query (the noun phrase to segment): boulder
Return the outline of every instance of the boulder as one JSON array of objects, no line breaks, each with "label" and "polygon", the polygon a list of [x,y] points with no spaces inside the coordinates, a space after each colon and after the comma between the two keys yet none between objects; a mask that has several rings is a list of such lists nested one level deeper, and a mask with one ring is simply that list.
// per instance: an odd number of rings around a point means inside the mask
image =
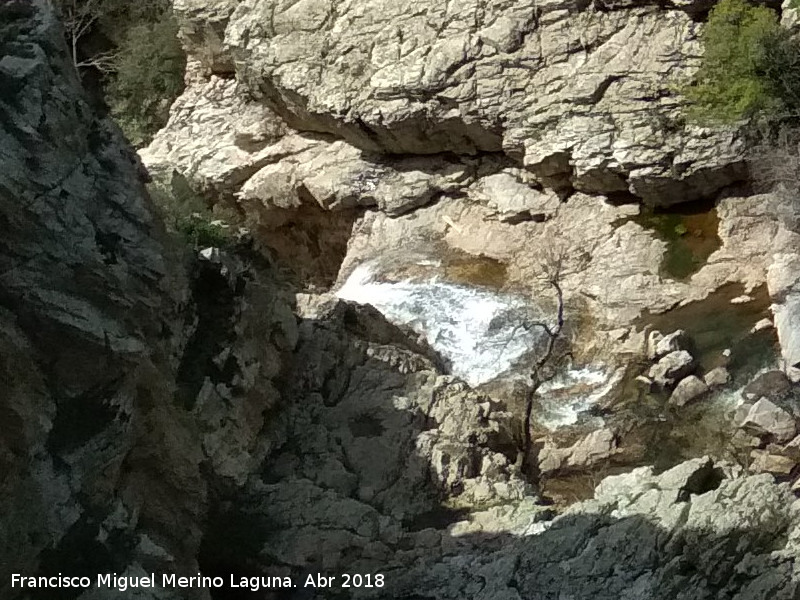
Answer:
[{"label": "boulder", "polygon": [[669,399],[669,403],[678,406],[683,406],[693,401],[698,399],[704,395],[709,391],[709,387],[705,382],[695,375],[690,375],[679,382],[673,391]]},{"label": "boulder", "polygon": [[656,364],[652,366],[648,372],[648,377],[661,387],[667,387],[690,374],[694,370],[695,362],[690,353],[684,350],[680,350],[669,353],[660,359]]},{"label": "boulder", "polygon": [[495,210],[500,221],[512,224],[530,220],[541,222],[551,218],[560,205],[560,200],[554,192],[537,189],[535,182],[525,181],[526,177],[530,179],[530,174],[518,169],[506,169],[501,172],[480,179],[468,192],[469,196]]},{"label": "boulder", "polygon": [[682,330],[677,330],[662,337],[656,344],[654,350],[654,359],[658,359],[672,352],[684,350],[690,350],[690,339],[686,333]]},{"label": "boulder", "polygon": [[664,336],[660,331],[654,330],[649,333],[647,340],[647,355],[650,360],[656,360],[660,358],[657,354],[657,348],[659,343],[663,340]]},{"label": "boulder", "polygon": [[683,462],[659,475],[658,487],[663,490],[678,490],[686,497],[691,494],[701,494],[714,488],[718,485],[721,473],[709,456],[704,456]]},{"label": "boulder", "polygon": [[725,386],[730,380],[730,372],[724,367],[716,367],[705,374],[704,379],[705,384],[710,388]]},{"label": "boulder", "polygon": [[763,397],[771,400],[777,403],[781,403],[792,396],[794,388],[786,374],[779,370],[770,370],[758,375],[749,383],[745,387],[742,391],[743,398],[748,401],[753,401]]},{"label": "boulder", "polygon": [[796,422],[793,416],[766,398],[761,398],[751,406],[741,421],[738,426],[748,432],[761,438],[771,437],[778,442],[786,442],[792,439],[797,433]]},{"label": "boulder", "polygon": [[618,444],[618,440],[613,431],[607,428],[603,428],[595,431],[584,437],[572,446],[570,455],[567,462],[568,466],[579,467],[590,466],[611,456],[616,452]]},{"label": "boulder", "polygon": [[795,460],[789,457],[770,453],[764,450],[753,450],[750,455],[752,461],[749,467],[750,471],[756,473],[770,473],[777,476],[786,476],[790,475],[796,464]]},{"label": "boulder", "polygon": [[794,253],[784,253],[776,256],[768,271],[767,282],[770,295],[773,302],[772,309],[774,317],[774,324],[777,331],[783,357],[787,366],[792,367],[800,366],[800,254]]},{"label": "boulder", "polygon": [[559,448],[552,445],[545,445],[539,453],[539,468],[542,473],[549,473],[564,469],[588,467],[608,459],[618,452],[618,438],[612,430],[607,428],[603,428],[592,432],[582,438],[568,448]]}]

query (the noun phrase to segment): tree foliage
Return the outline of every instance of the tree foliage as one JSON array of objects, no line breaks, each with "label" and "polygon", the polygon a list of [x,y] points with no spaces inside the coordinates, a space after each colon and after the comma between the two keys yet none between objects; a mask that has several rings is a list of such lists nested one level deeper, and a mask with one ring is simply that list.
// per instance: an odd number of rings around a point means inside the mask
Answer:
[{"label": "tree foliage", "polygon": [[62,19],[74,66],[83,75],[99,73],[105,102],[134,146],[147,143],[155,132],[166,123],[169,106],[182,91],[185,57],[177,38],[177,25],[171,11],[171,0],[49,0]]},{"label": "tree foliage", "polygon": [[148,191],[168,230],[195,249],[207,247],[227,247],[234,237],[236,216],[217,207],[212,211],[200,197],[193,191],[184,178],[174,173],[170,181],[151,182],[148,186]]},{"label": "tree foliage", "polygon": [[722,0],[712,9],[702,36],[704,53],[695,83],[686,89],[686,95],[692,103],[690,116],[699,121],[731,122],[757,115],[774,116],[796,113],[800,105],[800,44],[791,37],[790,33],[779,25],[777,14],[767,7],[751,5],[745,0]]},{"label": "tree foliage", "polygon": [[185,67],[185,56],[177,38],[177,27],[173,17],[169,15],[153,23],[142,23],[131,28],[119,46],[115,73],[107,88],[107,101],[114,116],[132,143],[137,146],[146,143],[167,121],[170,105],[183,89],[183,75]]}]

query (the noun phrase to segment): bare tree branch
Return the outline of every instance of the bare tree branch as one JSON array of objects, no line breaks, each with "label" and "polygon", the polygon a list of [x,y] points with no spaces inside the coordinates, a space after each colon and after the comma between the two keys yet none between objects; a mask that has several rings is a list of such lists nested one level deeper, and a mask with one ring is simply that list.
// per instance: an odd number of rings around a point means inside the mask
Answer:
[{"label": "bare tree branch", "polygon": [[118,63],[119,54],[117,52],[107,51],[96,55],[81,61],[75,65],[77,69],[90,67],[94,68],[104,73],[110,73],[115,71]]},{"label": "bare tree branch", "polygon": [[532,446],[531,425],[533,404],[542,384],[552,379],[567,360],[572,358],[572,352],[568,349],[557,353],[557,345],[564,340],[563,334],[565,323],[564,296],[561,284],[566,254],[562,249],[554,248],[547,251],[543,257],[541,267],[544,279],[554,291],[556,298],[556,323],[552,326],[539,322],[530,323],[528,327],[539,327],[545,332],[547,339],[544,351],[536,360],[531,370],[525,397],[525,409],[523,427],[523,441],[521,470],[530,480],[535,478],[537,466],[537,457],[532,456]]}]

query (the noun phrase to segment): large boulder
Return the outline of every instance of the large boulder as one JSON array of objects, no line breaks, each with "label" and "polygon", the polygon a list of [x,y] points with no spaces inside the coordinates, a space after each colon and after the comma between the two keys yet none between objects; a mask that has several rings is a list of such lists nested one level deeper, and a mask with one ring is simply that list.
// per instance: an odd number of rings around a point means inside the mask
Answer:
[{"label": "large boulder", "polygon": [[683,406],[700,398],[709,391],[709,386],[701,379],[695,375],[691,375],[678,382],[669,399],[670,404],[678,406]]},{"label": "large boulder", "polygon": [[796,418],[766,398],[761,398],[740,413],[738,426],[759,437],[769,437],[778,442],[786,442],[792,439],[797,433]]},{"label": "large boulder", "polygon": [[684,350],[670,352],[662,357],[657,363],[652,366],[648,372],[648,377],[660,386],[665,387],[670,386],[690,374],[693,370],[695,366],[695,361],[691,354]]}]

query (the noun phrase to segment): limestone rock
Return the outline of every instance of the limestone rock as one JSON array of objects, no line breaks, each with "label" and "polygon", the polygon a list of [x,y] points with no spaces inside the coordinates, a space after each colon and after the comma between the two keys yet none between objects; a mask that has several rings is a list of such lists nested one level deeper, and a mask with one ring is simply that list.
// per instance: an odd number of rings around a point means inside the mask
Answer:
[{"label": "limestone rock", "polygon": [[690,351],[690,341],[686,333],[682,330],[677,330],[664,336],[659,340],[654,349],[654,358],[658,359],[670,353],[678,351]]},{"label": "limestone rock", "polygon": [[614,454],[618,444],[617,437],[609,428],[604,428],[593,432],[577,442],[571,449],[570,455],[567,462],[569,466],[589,466],[607,458]]},{"label": "limestone rock", "polygon": [[742,395],[746,401],[754,401],[760,398],[764,397],[781,404],[791,397],[795,388],[787,377],[786,374],[778,370],[769,370],[758,375],[742,389]]},{"label": "limestone rock", "polygon": [[788,366],[793,367],[800,365],[800,278],[798,274],[800,267],[800,254],[780,254],[769,268],[767,280],[773,304],[774,323],[777,330],[783,356]]},{"label": "limestone rock", "polygon": [[755,473],[770,473],[777,476],[788,476],[798,462],[786,456],[773,454],[762,450],[753,450],[750,454],[752,461],[748,468]]},{"label": "limestone rock", "polygon": [[707,194],[741,176],[741,146],[734,132],[675,126],[682,101],[672,91],[678,79],[691,72],[699,29],[685,13],[638,6],[607,12],[586,8],[566,12],[555,3],[542,7],[531,1],[495,4],[485,11],[477,1],[469,0],[451,15],[430,0],[415,0],[403,6],[381,0],[354,7],[345,4],[334,12],[326,1],[283,6],[266,0],[245,0],[235,9],[225,32],[225,48],[234,58],[239,79],[247,82],[253,93],[273,105],[290,125],[301,130],[329,132],[367,150],[401,154],[505,152],[522,157],[526,166],[552,187],[562,181],[588,192],[632,191],[649,202],[669,204],[684,198]]},{"label": "limestone rock", "polygon": [[521,181],[518,177],[525,176],[517,171],[507,170],[502,172],[482,178],[470,190],[470,195],[479,201],[484,202],[491,208],[497,211],[499,220],[508,223],[517,223],[527,220],[542,221],[551,218],[560,205],[560,201],[556,193],[537,190],[530,182]]},{"label": "limestone rock", "polygon": [[207,489],[198,467],[203,458],[200,442],[183,409],[174,402],[175,373],[187,345],[189,316],[180,308],[191,302],[181,254],[172,251],[143,185],[141,164],[115,124],[95,110],[85,96],[50,3],[42,0],[0,2],[0,36],[4,47],[0,63],[0,219],[3,232],[0,247],[0,379],[4,380],[0,409],[6,424],[0,436],[0,460],[4,474],[0,489],[0,597],[19,598],[20,589],[11,589],[10,572],[35,574],[57,564],[68,570],[75,552],[88,552],[101,562],[113,555],[124,565],[138,560],[136,549],[148,534],[157,538],[171,560],[150,561],[153,568],[197,569],[196,554],[201,538],[197,525],[206,509]]},{"label": "limestone rock", "polygon": [[709,391],[709,386],[702,380],[696,376],[690,375],[679,382],[673,391],[669,399],[670,404],[678,406],[683,406],[700,398]]},{"label": "limestone rock", "polygon": [[663,340],[664,336],[660,331],[654,330],[649,333],[647,339],[647,355],[648,359],[652,360],[656,360],[661,357],[657,355],[657,351],[656,349],[659,343]]},{"label": "limestone rock", "polygon": [[652,331],[648,336],[647,354],[649,359],[655,361],[672,352],[690,349],[690,341],[684,330],[677,330],[667,335],[665,335],[658,331]]},{"label": "limestone rock", "polygon": [[539,453],[539,468],[542,473],[548,473],[564,469],[581,468],[589,467],[608,459],[618,452],[618,439],[615,433],[606,427],[594,431],[580,439],[568,448],[560,448],[546,444]]},{"label": "limestone rock", "polygon": [[773,327],[773,324],[771,320],[767,318],[765,318],[758,321],[751,329],[751,333],[756,333],[764,330]]},{"label": "limestone rock", "polygon": [[229,19],[240,0],[174,0],[173,9],[175,14],[181,24],[180,31],[180,39],[187,53],[200,63],[205,70],[217,74],[226,74],[234,72],[234,66],[231,58],[224,47],[225,30]]},{"label": "limestone rock", "polygon": [[744,417],[738,425],[747,431],[760,437],[770,436],[779,442],[787,442],[797,434],[795,418],[790,414],[765,398],[761,398],[751,406]]},{"label": "limestone rock", "polygon": [[725,367],[716,367],[705,374],[704,379],[705,384],[710,388],[718,387],[726,385],[730,379],[730,375],[728,371]]},{"label": "limestone rock", "polygon": [[694,359],[688,352],[684,350],[670,352],[663,357],[649,369],[648,376],[657,384],[664,387],[671,385],[691,373],[694,367]]},{"label": "limestone rock", "polygon": [[169,181],[173,170],[179,166],[180,175],[191,183],[193,188],[205,195],[233,197],[234,191],[263,166],[276,158],[270,149],[288,129],[269,108],[248,98],[237,81],[212,75],[206,80],[188,87],[184,94],[172,105],[168,125],[158,133],[148,147],[140,151],[141,158],[151,172],[160,179]]}]

